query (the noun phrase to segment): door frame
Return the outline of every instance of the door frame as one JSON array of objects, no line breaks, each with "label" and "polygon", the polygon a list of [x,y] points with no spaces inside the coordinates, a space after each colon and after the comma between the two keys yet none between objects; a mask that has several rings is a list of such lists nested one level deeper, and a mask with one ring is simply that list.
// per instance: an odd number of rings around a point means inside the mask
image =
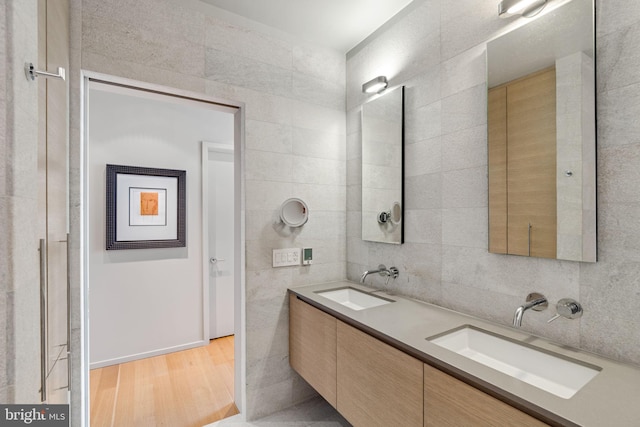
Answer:
[{"label": "door frame", "polygon": [[[234,115],[234,212],[236,219],[234,226],[235,289],[234,296],[235,324],[234,347],[234,401],[239,411],[235,419],[246,420],[246,330],[245,295],[246,291],[245,250],[245,187],[244,178],[245,138],[245,106],[243,102],[233,101],[175,88],[85,70],[81,70],[80,95],[80,181],[74,190],[80,197],[79,238],[80,282],[80,314],[79,325],[74,325],[79,332],[80,352],[81,365],[72,368],[80,378],[81,386],[80,394],[81,406],[81,417],[83,425],[90,425],[89,350],[89,289],[88,252],[89,210],[87,206],[88,200],[88,102],[89,82],[93,81],[185,99],[236,108]],[[203,311],[203,337],[208,343],[208,316]],[[203,300],[208,294],[208,281],[205,287],[203,279]],[[206,299],[202,304],[209,305]]]}]

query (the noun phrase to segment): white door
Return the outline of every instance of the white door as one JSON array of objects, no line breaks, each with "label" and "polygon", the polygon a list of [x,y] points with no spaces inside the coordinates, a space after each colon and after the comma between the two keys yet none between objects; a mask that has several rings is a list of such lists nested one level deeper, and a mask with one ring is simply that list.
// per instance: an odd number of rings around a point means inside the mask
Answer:
[{"label": "white door", "polygon": [[210,339],[234,334],[234,185],[234,158],[231,146],[229,150],[218,150],[214,149],[209,151],[208,173],[209,181],[208,185],[209,239],[209,264],[210,326]]}]

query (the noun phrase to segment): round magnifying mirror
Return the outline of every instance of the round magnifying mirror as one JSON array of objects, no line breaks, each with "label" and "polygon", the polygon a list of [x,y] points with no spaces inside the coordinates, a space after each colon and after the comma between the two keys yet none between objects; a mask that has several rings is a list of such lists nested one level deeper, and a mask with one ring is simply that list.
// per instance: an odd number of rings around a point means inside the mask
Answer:
[{"label": "round magnifying mirror", "polygon": [[282,203],[280,211],[280,217],[283,223],[291,227],[299,227],[305,224],[308,219],[308,208],[305,202],[297,198],[291,198]]}]

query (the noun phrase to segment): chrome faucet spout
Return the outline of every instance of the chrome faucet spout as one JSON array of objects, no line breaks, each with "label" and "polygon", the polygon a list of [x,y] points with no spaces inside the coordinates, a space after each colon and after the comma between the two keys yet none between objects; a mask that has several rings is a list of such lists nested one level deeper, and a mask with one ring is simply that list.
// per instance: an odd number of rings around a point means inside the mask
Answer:
[{"label": "chrome faucet spout", "polygon": [[522,321],[523,316],[526,309],[525,305],[520,305],[516,310],[514,314],[513,322],[513,326],[516,327],[521,327]]},{"label": "chrome faucet spout", "polygon": [[368,270],[363,273],[360,279],[360,283],[364,283],[367,276],[371,274],[379,273],[383,277],[387,276],[387,285],[390,278],[394,279],[398,277],[399,273],[398,269],[395,267],[391,267],[387,269],[385,265],[380,264],[376,270]]},{"label": "chrome faucet spout", "polygon": [[521,327],[524,314],[525,311],[532,309],[535,311],[541,311],[547,308],[548,304],[547,299],[543,295],[536,293],[532,293],[527,296],[526,303],[518,307],[515,311],[513,321],[513,327]]},{"label": "chrome faucet spout", "polygon": [[360,283],[364,283],[367,276],[371,274],[379,273],[385,270],[376,269],[378,270],[368,270],[363,273],[360,279]]}]

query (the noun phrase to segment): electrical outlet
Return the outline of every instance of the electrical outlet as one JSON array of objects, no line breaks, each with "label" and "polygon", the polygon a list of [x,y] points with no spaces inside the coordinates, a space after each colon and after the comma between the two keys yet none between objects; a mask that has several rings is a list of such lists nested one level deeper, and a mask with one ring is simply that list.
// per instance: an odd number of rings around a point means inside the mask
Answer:
[{"label": "electrical outlet", "polygon": [[273,249],[273,267],[277,267],[292,266],[301,265],[301,248],[285,248],[283,249]]}]

